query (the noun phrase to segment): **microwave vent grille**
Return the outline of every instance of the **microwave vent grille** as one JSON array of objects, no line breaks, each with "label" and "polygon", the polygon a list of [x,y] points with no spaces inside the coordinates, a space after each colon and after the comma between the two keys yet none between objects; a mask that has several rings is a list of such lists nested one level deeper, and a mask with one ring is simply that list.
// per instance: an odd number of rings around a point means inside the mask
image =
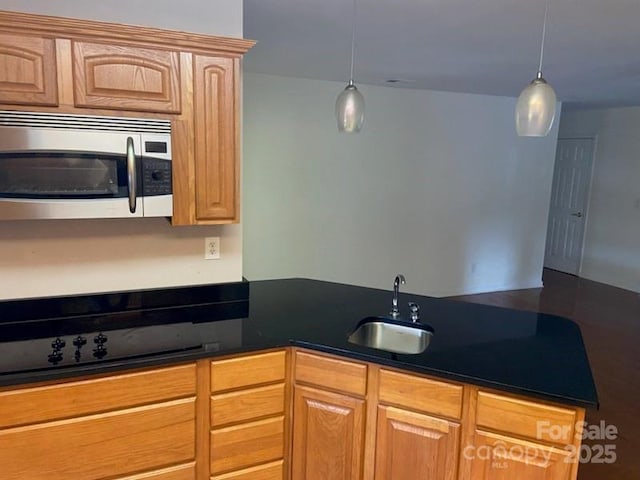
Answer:
[{"label": "microwave vent grille", "polygon": [[92,116],[68,114],[55,114],[36,112],[6,111],[0,111],[0,125],[8,127],[39,128],[85,130],[148,133],[171,133],[171,124],[170,120],[154,119],[145,119],[122,117]]}]

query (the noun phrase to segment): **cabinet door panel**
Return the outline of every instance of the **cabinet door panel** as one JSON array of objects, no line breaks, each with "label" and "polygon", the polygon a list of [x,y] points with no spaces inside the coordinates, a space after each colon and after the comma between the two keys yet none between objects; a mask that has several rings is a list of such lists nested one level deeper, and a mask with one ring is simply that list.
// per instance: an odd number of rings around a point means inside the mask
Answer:
[{"label": "cabinet door panel", "polygon": [[236,60],[230,58],[208,57],[195,54],[194,60],[195,153],[196,203],[196,221],[213,220],[231,222],[238,221],[237,205],[239,186],[239,173],[237,157],[236,87]]},{"label": "cabinet door panel", "polygon": [[0,103],[12,104],[54,106],[58,105],[57,78],[55,44],[54,39],[8,34],[0,34]]},{"label": "cabinet door panel", "polygon": [[292,464],[293,479],[317,480],[356,480],[361,478],[364,441],[364,417],[365,401],[360,399],[306,387],[295,386]]},{"label": "cabinet door panel", "polygon": [[195,456],[195,398],[190,398],[85,417],[10,429],[0,430],[0,462],[3,480],[93,480],[105,478],[105,471],[110,478],[192,461]]},{"label": "cabinet door panel", "polygon": [[385,406],[379,406],[378,411],[375,480],[391,480],[417,478],[427,478],[431,480],[455,480],[460,432],[459,424],[425,415]]},{"label": "cabinet door panel", "polygon": [[471,461],[471,480],[569,480],[574,459],[568,450],[559,449],[531,442],[477,430],[475,434],[473,449],[467,447],[463,452],[464,459]]},{"label": "cabinet door panel", "polygon": [[126,110],[180,113],[180,100],[179,53],[175,52],[126,46],[73,42],[74,88],[75,105],[79,107],[87,107]]}]

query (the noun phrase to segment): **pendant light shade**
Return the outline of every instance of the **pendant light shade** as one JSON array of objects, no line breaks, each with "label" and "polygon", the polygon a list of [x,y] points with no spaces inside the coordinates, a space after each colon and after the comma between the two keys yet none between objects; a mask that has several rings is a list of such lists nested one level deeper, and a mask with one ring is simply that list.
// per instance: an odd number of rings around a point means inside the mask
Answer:
[{"label": "pendant light shade", "polygon": [[356,133],[360,131],[364,122],[364,98],[352,81],[351,81],[343,91],[337,97],[335,110],[339,132]]},{"label": "pendant light shade", "polygon": [[556,95],[553,89],[542,76],[542,66],[544,51],[544,47],[549,0],[546,0],[541,42],[539,66],[536,78],[522,91],[518,98],[515,113],[516,131],[519,136],[539,137],[546,136],[550,131],[555,117],[556,103]]},{"label": "pendant light shade", "polygon": [[353,77],[355,50],[356,10],[356,0],[353,0],[353,6],[352,29],[350,79],[348,85],[337,97],[335,108],[338,129],[340,132],[353,133],[358,133],[362,128],[364,121],[364,115],[365,105],[363,96],[358,90],[354,83]]},{"label": "pendant light shade", "polygon": [[515,118],[516,122],[516,128],[518,136],[531,136],[535,137],[546,136],[550,131],[555,117],[556,103],[556,95],[553,89],[545,80],[540,71],[538,76],[523,90],[518,99],[516,106]]}]

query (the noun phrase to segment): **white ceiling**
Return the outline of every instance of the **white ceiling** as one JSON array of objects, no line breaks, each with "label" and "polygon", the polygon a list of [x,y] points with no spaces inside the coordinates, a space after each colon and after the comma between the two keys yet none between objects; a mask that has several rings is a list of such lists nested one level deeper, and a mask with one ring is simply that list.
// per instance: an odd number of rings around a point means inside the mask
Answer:
[{"label": "white ceiling", "polygon": [[[545,0],[357,0],[357,38],[355,76],[356,84],[389,85],[386,80],[399,79],[398,87],[515,96],[535,75],[537,68]],[[560,100],[574,107],[640,105],[640,0],[550,0],[543,74],[553,86]],[[346,82],[349,74],[352,10],[352,0],[244,0],[244,37],[259,41],[246,57],[244,67],[247,71]]]}]

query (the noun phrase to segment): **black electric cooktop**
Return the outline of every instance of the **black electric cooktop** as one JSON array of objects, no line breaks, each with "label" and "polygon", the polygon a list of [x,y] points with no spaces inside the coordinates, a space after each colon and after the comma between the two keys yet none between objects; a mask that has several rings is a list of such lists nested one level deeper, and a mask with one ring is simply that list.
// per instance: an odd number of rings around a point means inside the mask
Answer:
[{"label": "black electric cooktop", "polygon": [[132,362],[160,356],[164,357],[232,350],[238,348],[242,341],[243,319],[248,316],[249,300],[248,281],[229,284],[141,291],[0,302],[0,376],[9,376],[19,373],[36,373],[40,371],[63,370],[67,367],[78,367],[83,371],[102,364]]}]

